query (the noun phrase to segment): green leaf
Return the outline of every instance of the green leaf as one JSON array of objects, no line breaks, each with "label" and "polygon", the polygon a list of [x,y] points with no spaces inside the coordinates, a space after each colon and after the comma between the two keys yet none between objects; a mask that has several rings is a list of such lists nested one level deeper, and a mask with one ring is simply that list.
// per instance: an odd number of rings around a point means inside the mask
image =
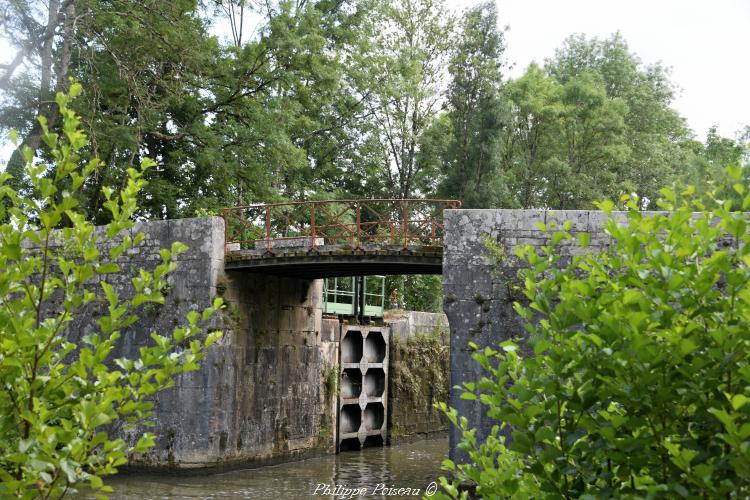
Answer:
[{"label": "green leaf", "polygon": [[732,396],[730,401],[732,406],[734,410],[738,410],[745,406],[746,404],[750,402],[750,397],[746,396],[743,394],[737,394]]},{"label": "green leaf", "polygon": [[629,289],[624,291],[623,298],[623,304],[632,304],[640,301],[642,295],[640,290]]},{"label": "green leaf", "polygon": [[[727,174],[732,180],[737,181],[741,180],[742,176],[742,167],[739,165],[731,165],[726,167]],[[741,194],[743,193],[738,193]]]},{"label": "green leaf", "polygon": [[2,252],[5,257],[9,259],[17,260],[21,258],[22,254],[21,246],[19,244],[7,243],[2,245]]},{"label": "green leaf", "polygon": [[687,355],[695,351],[699,347],[694,341],[689,338],[682,338],[679,342],[680,351],[683,355]]},{"label": "green leaf", "polygon": [[107,274],[116,273],[120,271],[120,266],[113,262],[102,264],[96,267],[96,272],[99,274]]},{"label": "green leaf", "polygon": [[174,256],[178,255],[182,253],[183,253],[189,249],[189,247],[182,243],[177,241],[172,243],[171,250],[171,254]]},{"label": "green leaf", "polygon": [[614,203],[610,200],[603,200],[605,201],[598,202],[594,202],[594,205],[602,211],[608,214],[612,212],[613,211],[615,207]]},{"label": "green leaf", "polygon": [[204,345],[206,349],[207,349],[212,346],[215,342],[222,338],[223,334],[223,332],[219,331],[214,331],[209,334],[206,339]]}]

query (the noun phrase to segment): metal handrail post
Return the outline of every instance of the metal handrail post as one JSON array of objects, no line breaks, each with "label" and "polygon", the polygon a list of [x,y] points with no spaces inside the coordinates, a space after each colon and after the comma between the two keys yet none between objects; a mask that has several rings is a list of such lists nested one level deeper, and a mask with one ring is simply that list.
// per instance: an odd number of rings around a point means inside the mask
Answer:
[{"label": "metal handrail post", "polygon": [[402,201],[402,242],[403,248],[405,251],[408,247],[408,201]]},{"label": "metal handrail post", "polygon": [[267,205],[266,208],[265,232],[266,240],[266,248],[267,252],[272,253],[271,246],[271,231],[270,206]]},{"label": "metal handrail post", "polygon": [[316,252],[317,248],[316,225],[315,216],[315,212],[316,204],[313,202],[311,206],[311,250]]},{"label": "metal handrail post", "polygon": [[357,238],[357,242],[356,247],[358,250],[361,246],[361,207],[359,203],[356,203],[356,222]]},{"label": "metal handrail post", "polygon": [[228,209],[223,209],[222,211],[222,215],[224,222],[224,244],[225,256],[228,252],[228,240],[229,236],[228,231]]}]

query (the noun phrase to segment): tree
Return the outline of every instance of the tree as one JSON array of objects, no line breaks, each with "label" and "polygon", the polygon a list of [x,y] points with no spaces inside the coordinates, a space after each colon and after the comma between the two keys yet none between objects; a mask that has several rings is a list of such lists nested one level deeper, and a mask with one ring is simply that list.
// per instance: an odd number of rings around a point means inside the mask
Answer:
[{"label": "tree", "polygon": [[[151,433],[143,434],[134,446],[128,446],[123,439],[110,437],[106,426],[118,420],[143,424],[151,414],[153,394],[174,384],[175,375],[197,369],[205,349],[220,337],[220,331],[202,337],[200,323],[210,318],[221,306],[220,298],[201,313],[194,311],[187,315],[187,325],[175,328],[170,334],[152,332],[153,345],[142,347],[138,359],[111,358],[122,331],[135,322],[140,306],[163,303],[167,277],[176,267],[173,257],[186,249],[181,243],[160,251],[162,260],[151,273],[142,269],[133,277],[134,295],[124,300],[107,281],[108,274],[120,272],[118,258],[143,240],[143,233],[130,237],[138,192],[144,187],[143,171],[152,165],[145,160],[139,169],[131,168],[122,191],[103,186],[104,207],[111,213],[111,223],[99,229],[87,221],[79,199],[86,182],[100,164],[96,159],[84,163],[81,155],[87,147],[87,137],[82,131],[80,118],[69,108],[70,98],[80,94],[80,84],[72,85],[69,95],[58,93],[55,101],[59,115],[61,134],[50,131],[47,119],[39,118],[40,140],[48,146],[52,164],[34,161],[32,148],[25,148],[26,173],[34,196],[18,194],[7,171],[0,178],[0,218],[6,221],[0,225],[0,384],[0,496],[24,498],[59,498],[82,487],[103,492],[110,491],[101,480],[128,460],[126,455],[145,451],[155,443]],[[103,312],[87,334],[70,330],[75,321],[90,316],[94,306]]]},{"label": "tree", "polygon": [[561,106],[559,99],[559,89],[552,79],[546,77],[539,66],[532,64],[521,77],[506,84],[502,92],[510,108],[510,119],[505,132],[502,137],[502,169],[510,188],[510,197],[507,207],[517,207],[528,208],[544,206],[544,195],[547,182],[544,176],[545,166],[555,153],[556,133]]},{"label": "tree", "polygon": [[502,176],[508,193],[505,198],[507,205],[527,208],[586,209],[597,199],[618,197],[622,193],[637,194],[643,209],[654,205],[661,187],[671,184],[682,175],[686,158],[684,143],[688,138],[688,132],[681,117],[670,107],[673,97],[673,87],[662,65],[645,65],[631,52],[620,35],[616,34],[605,40],[572,35],[542,69],[533,63],[521,77],[504,85],[502,96],[509,108],[507,126],[501,135],[499,151]]},{"label": "tree", "polygon": [[[485,374],[481,380],[464,383],[464,398],[481,400],[498,424],[482,444],[455,411],[447,411],[449,418],[464,431],[460,448],[469,452],[470,464],[446,463],[460,481],[472,481],[482,497],[556,498],[661,497],[732,498],[750,495],[750,363],[746,355],[750,342],[750,234],[748,230],[750,200],[740,167],[727,172],[741,203],[717,199],[709,209],[690,187],[679,196],[665,188],[659,214],[642,214],[639,199],[628,199],[625,214],[613,214],[611,201],[598,205],[611,215],[604,228],[611,241],[600,253],[574,256],[569,264],[563,264],[561,241],[573,239],[567,224],[562,228],[547,228],[551,243],[539,251],[528,245],[516,251],[527,268],[520,273],[527,302],[514,305],[526,322],[527,340],[522,343],[510,341],[474,353]],[[442,480],[446,493],[458,497],[458,484]],[[588,234],[579,234],[580,245],[587,245]],[[510,433],[511,441],[499,434]]]},{"label": "tree", "polygon": [[621,166],[630,152],[625,139],[626,130],[624,117],[628,108],[621,99],[608,99],[602,86],[598,84],[596,76],[589,73],[583,73],[563,84],[560,90],[561,112],[558,118],[559,148],[554,159],[547,163],[544,173],[547,184],[545,191],[545,206],[563,209],[588,208],[593,200],[604,197],[612,197],[619,194],[623,188],[619,182]]},{"label": "tree", "polygon": [[669,79],[668,71],[659,64],[645,65],[628,47],[625,41],[618,32],[606,39],[586,38],[582,35],[575,35],[568,38],[552,59],[546,62],[546,72],[563,85],[585,73],[593,75],[603,87],[607,100],[618,100],[624,104],[623,126],[624,144],[627,148],[608,169],[616,173],[616,182],[625,192],[638,194],[643,210],[658,199],[658,190],[671,183],[685,163],[678,144],[686,138],[688,132],[683,119],[671,106],[674,95],[674,85]]},{"label": "tree", "polygon": [[[13,182],[20,186],[21,177],[20,173],[24,163],[21,147],[28,147],[35,151],[41,146],[42,126],[32,118],[38,114],[43,114],[48,117],[48,124],[54,126],[58,120],[59,114],[52,98],[57,90],[64,90],[67,82],[74,38],[75,2],[71,1],[50,0],[46,9],[29,1],[14,2],[6,7],[2,20],[2,24],[6,31],[14,31],[19,35],[12,40],[18,51],[10,63],[2,68],[4,72],[0,78],[0,89],[7,91],[16,88],[20,90],[31,90],[31,96],[27,95],[26,104],[18,111],[30,125],[20,147],[13,152],[7,167],[15,177]],[[24,75],[20,82],[13,81],[18,68],[28,61],[32,61],[39,66],[38,83]]]},{"label": "tree", "polygon": [[562,83],[552,77],[545,75],[538,66],[532,64],[522,77],[507,84],[504,92],[511,109],[511,121],[503,139],[502,164],[517,206],[525,208],[545,207],[559,209],[588,208],[593,200],[603,197],[619,195],[620,166],[630,152],[626,143],[624,118],[627,109],[622,99],[608,99],[604,87],[595,74],[584,72]]},{"label": "tree", "polygon": [[[230,0],[217,2],[218,14],[194,0],[167,2],[98,1],[45,3],[30,1],[10,3],[2,20],[23,64],[0,75],[0,90],[3,100],[0,129],[18,128],[26,144],[38,150],[40,130],[33,117],[38,113],[47,114],[50,129],[58,128],[52,94],[65,88],[69,74],[84,84],[85,92],[74,104],[91,139],[89,148],[103,161],[84,187],[82,205],[92,220],[102,223],[110,218],[100,191],[102,185],[124,185],[127,170],[147,156],[154,158],[157,166],[144,174],[149,182],[139,199],[139,215],[151,218],[175,218],[230,205],[281,199],[306,199],[314,178],[322,191],[339,191],[347,158],[359,158],[351,146],[365,105],[350,63],[366,40],[368,3],[321,0],[310,2],[281,1],[258,4]],[[234,29],[232,43],[223,45],[209,33],[210,24],[220,15],[228,16]],[[251,11],[260,19],[258,30],[247,35],[243,18]],[[8,166],[11,173],[20,173],[24,161],[19,147]],[[52,38],[38,38],[46,23],[55,34]],[[48,54],[45,50],[47,41],[53,45]]]},{"label": "tree", "polygon": [[386,188],[390,196],[405,198],[418,195],[428,190],[434,175],[418,162],[421,135],[430,127],[439,106],[444,78],[444,64],[450,45],[453,18],[440,0],[408,0],[389,2],[383,7],[373,54],[364,63],[368,67],[370,101],[368,105],[375,125],[369,132],[375,135],[385,152],[379,173],[386,179]]},{"label": "tree", "polygon": [[727,167],[743,168],[743,181],[750,181],[750,163],[747,156],[750,151],[750,145],[742,134],[736,139],[721,136],[714,126],[708,130],[704,144],[693,139],[683,141],[680,145],[684,152],[685,158],[685,167],[675,181],[677,185],[694,185],[697,195],[706,199],[710,193],[717,192],[720,198],[727,199],[733,199],[735,204],[741,202],[741,198],[731,187],[733,183],[728,180]]},{"label": "tree", "polygon": [[421,311],[438,313],[442,312],[442,277],[438,275],[400,275],[396,276],[387,276],[385,283],[385,296],[387,301],[392,298],[396,300],[397,308],[412,311]]},{"label": "tree", "polygon": [[7,69],[0,86],[3,97],[2,129],[18,129],[23,139],[10,158],[8,169],[17,184],[23,181],[23,148],[28,146],[35,151],[40,147],[42,130],[35,118],[37,114],[47,116],[50,130],[59,130],[58,111],[54,99],[55,92],[66,90],[71,75],[85,84],[86,93],[74,104],[90,137],[89,151],[103,160],[84,189],[83,207],[92,219],[103,223],[108,217],[100,187],[109,184],[124,186],[127,169],[138,164],[146,152],[158,160],[158,167],[146,173],[152,180],[152,192],[141,196],[152,204],[162,200],[161,212],[176,212],[174,194],[180,188],[175,179],[183,182],[185,177],[170,160],[178,143],[196,126],[195,120],[187,120],[200,110],[199,88],[217,48],[206,34],[204,22],[196,16],[196,3],[191,0],[180,0],[173,2],[79,2],[67,0],[46,3],[28,0],[9,3],[2,21],[10,43],[17,47],[16,59],[26,71],[13,72],[14,68]]},{"label": "tree", "polygon": [[449,143],[443,159],[444,179],[439,190],[442,196],[461,199],[465,208],[497,206],[507,202],[501,187],[492,180],[502,175],[498,170],[500,136],[506,121],[505,109],[500,92],[502,77],[501,70],[504,47],[503,33],[498,30],[495,2],[488,2],[469,9],[462,18],[454,43],[449,65],[451,81],[448,87],[448,118],[451,124],[451,136],[444,139]]}]

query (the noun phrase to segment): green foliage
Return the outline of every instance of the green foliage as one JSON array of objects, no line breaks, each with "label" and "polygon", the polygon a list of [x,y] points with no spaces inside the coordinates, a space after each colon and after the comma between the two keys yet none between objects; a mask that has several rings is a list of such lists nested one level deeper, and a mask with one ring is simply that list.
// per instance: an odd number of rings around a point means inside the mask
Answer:
[{"label": "green foliage", "polygon": [[386,277],[386,292],[385,294],[386,302],[389,303],[391,299],[395,299],[397,308],[411,311],[442,312],[442,276],[438,275],[406,275],[402,276],[390,276]]},{"label": "green foliage", "polygon": [[501,139],[501,172],[507,186],[504,206],[525,208],[586,209],[596,199],[617,198],[623,193],[637,193],[643,209],[658,198],[658,189],[673,182],[681,173],[680,166],[684,164],[685,153],[679,145],[689,137],[683,121],[670,106],[673,98],[672,85],[665,70],[658,65],[646,66],[630,51],[620,35],[616,34],[606,40],[588,39],[581,36],[570,37],[552,59],[547,61],[544,68],[532,64],[522,76],[507,83],[501,92],[509,110],[507,125]]},{"label": "green foliage", "polygon": [[[112,1],[13,0],[0,21],[16,56],[0,70],[0,131],[18,128],[23,145],[39,151],[43,131],[34,116],[47,115],[49,129],[59,132],[59,114],[53,99],[55,91],[65,91],[69,75],[84,83],[86,91],[74,106],[90,139],[89,152],[103,159],[81,190],[81,208],[89,219],[102,224],[111,218],[100,189],[105,185],[124,186],[128,170],[148,156],[158,163],[143,174],[148,183],[138,198],[138,215],[147,218],[174,218],[215,212],[218,207],[270,201],[352,197],[437,195],[462,199],[464,207],[589,208],[593,200],[636,192],[644,208],[658,197],[658,189],[675,181],[702,186],[736,158],[736,143],[711,133],[705,148],[692,140],[679,115],[671,108],[674,87],[664,67],[642,63],[618,33],[606,39],[571,36],[542,68],[532,65],[522,77],[504,82],[502,72],[505,43],[493,1],[471,7],[457,21],[444,0],[381,1],[371,0],[336,0],[248,2],[241,0],[146,2]],[[23,186],[23,147],[17,147],[8,164],[15,186]],[[228,21],[232,29],[232,41],[220,40],[211,33]]]},{"label": "green foliage", "polygon": [[526,208],[544,206],[564,209],[588,207],[589,203],[598,197],[615,195],[621,187],[617,182],[617,174],[614,168],[628,152],[624,142],[624,116],[626,108],[620,99],[608,99],[604,88],[592,73],[584,73],[562,84],[556,80],[543,74],[541,69],[532,65],[523,77],[508,84],[505,91],[512,110],[512,120],[505,143],[504,160],[506,172],[516,196],[515,205]]},{"label": "green foliage", "polygon": [[330,397],[338,393],[338,380],[340,371],[338,365],[335,364],[331,366],[324,369],[323,374],[324,384],[326,397]]},{"label": "green foliage", "polygon": [[507,202],[507,196],[502,184],[503,176],[498,170],[501,134],[507,119],[505,106],[501,98],[501,57],[505,47],[502,32],[498,30],[495,2],[487,2],[468,10],[461,20],[448,68],[452,78],[448,88],[448,96],[450,129],[446,129],[446,149],[442,156],[442,165],[445,176],[439,189],[441,196],[462,199],[464,208],[486,207],[502,205]]},{"label": "green foliage", "polygon": [[436,172],[434,164],[421,161],[420,154],[422,136],[436,117],[443,85],[442,72],[450,46],[454,20],[443,0],[414,0],[406,2],[390,0],[381,3],[373,47],[370,56],[363,61],[368,83],[362,90],[370,96],[368,106],[373,118],[371,132],[382,153],[379,168],[374,174],[385,179],[384,186],[389,196],[408,198],[433,190]]},{"label": "green foliage", "polygon": [[[583,35],[570,36],[546,65],[546,72],[563,86],[587,74],[593,77],[609,101],[620,101],[622,121],[618,134],[612,136],[620,150],[611,155],[610,164],[601,164],[620,187],[620,192],[638,194],[643,209],[658,199],[658,190],[671,182],[684,166],[684,157],[678,145],[689,137],[683,118],[671,107],[674,96],[675,85],[670,81],[668,71],[659,64],[645,64],[631,51],[620,33],[616,33],[605,39],[592,38],[587,40]],[[597,142],[609,135],[606,131],[591,129],[582,136]],[[606,191],[601,191],[602,195],[588,200],[602,199],[606,196],[616,198],[620,193],[610,194]]]},{"label": "green foliage", "polygon": [[[446,464],[459,480],[473,482],[482,497],[545,498],[745,498],[750,492],[750,367],[747,354],[750,343],[750,239],[747,213],[750,203],[738,168],[727,171],[743,201],[739,205],[719,200],[711,210],[695,199],[692,188],[679,195],[663,189],[662,213],[646,215],[638,211],[639,200],[627,199],[627,213],[611,214],[603,229],[612,241],[610,247],[573,257],[567,266],[561,260],[560,243],[574,238],[565,228],[549,229],[551,244],[538,250],[528,245],[516,251],[528,267],[520,272],[527,304],[515,303],[516,310],[526,321],[527,343],[506,342],[474,352],[486,375],[477,381],[465,383],[462,398],[480,401],[497,424],[489,438],[481,443],[455,411],[443,409],[464,434],[459,448],[469,453],[469,465]],[[443,482],[446,493],[456,498],[458,483]],[[613,203],[600,203],[602,210],[612,211]]]},{"label": "green foliage", "polygon": [[[125,185],[128,169],[148,155],[158,163],[143,174],[148,183],[140,194],[138,215],[150,218],[177,218],[228,205],[307,197],[311,183],[321,192],[334,193],[353,191],[363,195],[358,178],[368,173],[370,150],[352,146],[352,129],[364,107],[354,62],[367,47],[370,1],[342,2],[327,0],[296,2],[286,0],[252,3],[243,0],[144,2],[125,0],[80,2],[24,0],[11,2],[0,21],[17,53],[19,64],[0,72],[0,92],[4,101],[0,113],[0,130],[19,129],[23,144],[36,151],[41,145],[41,131],[33,119],[38,114],[48,115],[50,129],[59,129],[58,111],[52,102],[55,91],[64,91],[69,75],[84,83],[85,91],[74,105],[91,140],[88,149],[102,160],[81,192],[81,207],[89,218],[103,224],[110,216],[100,192],[103,185]],[[228,17],[237,22],[234,43],[225,45],[211,35],[212,24],[221,24]],[[20,182],[24,164],[19,146],[8,165]],[[233,13],[241,10],[246,18],[244,37]],[[61,36],[43,36],[45,30]]]},{"label": "green foliage", "polygon": [[750,147],[748,134],[741,136],[735,140],[719,135],[715,127],[711,127],[708,131],[705,142],[701,143],[695,140],[686,141],[682,146],[688,159],[687,166],[678,178],[678,184],[685,185],[694,185],[699,196],[705,198],[708,193],[717,192],[720,198],[730,198],[734,200],[736,206],[742,199],[732,186],[737,182],[732,180],[727,172],[727,167],[742,168],[742,182],[747,183],[750,179],[750,166],[749,159]]},{"label": "green foliage", "polygon": [[152,345],[141,347],[138,358],[113,358],[113,351],[125,329],[136,321],[139,308],[165,303],[161,291],[168,286],[167,277],[176,267],[174,257],[188,248],[178,242],[160,251],[161,261],[151,273],[142,269],[132,278],[133,296],[125,300],[108,281],[109,274],[121,272],[121,260],[145,238],[142,233],[130,235],[137,196],[145,184],[143,173],[153,164],[145,159],[140,169],[130,168],[122,191],[102,187],[103,205],[110,212],[111,222],[103,228],[95,228],[81,212],[80,191],[100,163],[95,159],[84,163],[81,154],[89,142],[80,127],[80,119],[70,108],[70,99],[80,93],[81,87],[75,83],[68,94],[57,93],[56,103],[60,114],[60,134],[50,131],[44,118],[38,119],[52,164],[34,161],[32,149],[25,148],[26,171],[34,196],[22,196],[9,185],[9,173],[0,174],[0,241],[0,440],[0,497],[57,498],[83,487],[96,492],[112,491],[101,480],[126,462],[129,454],[146,452],[154,443],[154,435],[145,432],[134,446],[109,436],[107,426],[119,420],[143,426],[151,414],[155,392],[174,385],[174,376],[197,369],[206,349],[222,335],[218,331],[201,338],[201,323],[209,319],[222,305],[220,298],[202,312],[189,312],[186,326],[176,327],[169,335],[151,332]]},{"label": "green foliage", "polygon": [[[389,436],[393,439],[415,433],[414,422],[423,418],[429,419],[431,425],[448,426],[442,414],[434,408],[435,402],[445,402],[448,398],[450,385],[449,374],[450,357],[448,341],[446,333],[447,326],[442,327],[438,326],[432,331],[411,336],[405,340],[398,336],[391,336],[390,397],[399,403],[391,409]],[[421,416],[415,418],[415,412]]]}]

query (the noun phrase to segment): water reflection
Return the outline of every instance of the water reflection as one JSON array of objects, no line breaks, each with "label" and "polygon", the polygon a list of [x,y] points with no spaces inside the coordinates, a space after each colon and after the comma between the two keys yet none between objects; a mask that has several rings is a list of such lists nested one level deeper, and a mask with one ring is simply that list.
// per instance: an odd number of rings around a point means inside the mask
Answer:
[{"label": "water reflection", "polygon": [[[132,475],[114,478],[109,481],[115,492],[109,498],[139,500],[189,498],[211,499],[252,498],[296,500],[314,498],[346,498],[339,495],[347,488],[368,493],[359,497],[390,499],[407,498],[420,498],[428,484],[437,480],[441,463],[447,454],[447,439],[433,439],[403,445],[379,448],[367,448],[359,452],[349,452],[297,462],[255,469],[240,470],[212,475],[192,477],[143,475]],[[402,488],[421,489],[418,496],[390,494],[383,494],[383,488],[382,484],[387,488]],[[373,495],[374,490],[380,493]]]}]

